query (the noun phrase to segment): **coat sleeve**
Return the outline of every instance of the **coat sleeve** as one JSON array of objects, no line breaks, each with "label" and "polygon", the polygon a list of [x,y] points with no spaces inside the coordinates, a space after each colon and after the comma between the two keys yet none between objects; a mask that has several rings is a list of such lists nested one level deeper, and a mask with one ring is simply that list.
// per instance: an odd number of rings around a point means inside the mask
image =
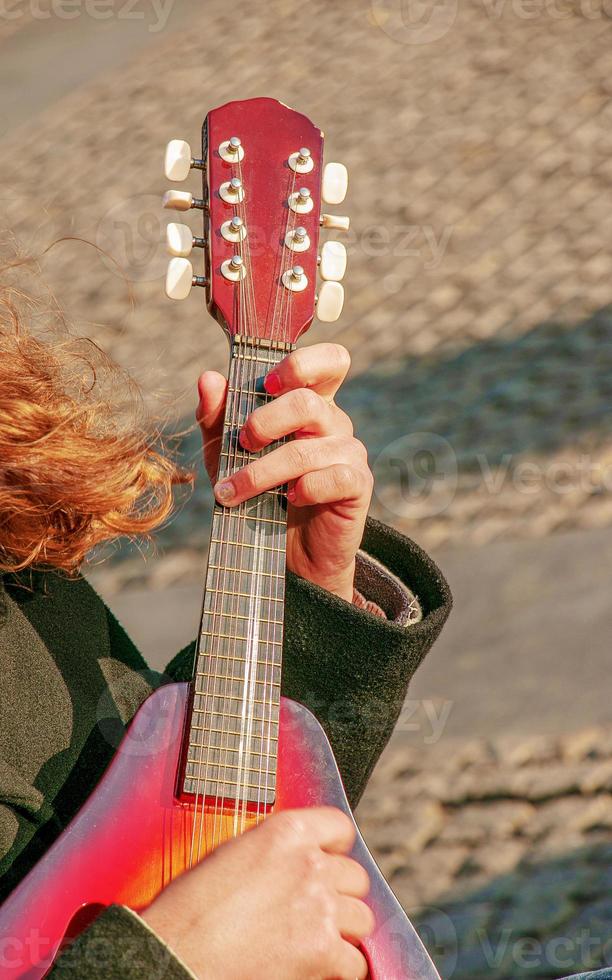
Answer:
[{"label": "coat sleeve", "polygon": [[[404,701],[410,679],[439,634],[449,614],[452,602],[449,588],[440,570],[422,549],[411,540],[379,522],[369,519],[366,526],[356,584],[362,594],[385,610],[387,619],[366,612],[290,572],[287,576],[282,694],[305,705],[318,717],[329,739],[352,807],[356,805],[379,756],[390,737]],[[174,680],[189,680],[193,667],[194,647],[193,643],[178,654],[167,667],[167,674]]]},{"label": "coat sleeve", "polygon": [[126,907],[114,905],[106,909],[74,942],[55,962],[48,976],[54,980],[146,980],[198,980],[195,976],[147,925],[140,917]]}]

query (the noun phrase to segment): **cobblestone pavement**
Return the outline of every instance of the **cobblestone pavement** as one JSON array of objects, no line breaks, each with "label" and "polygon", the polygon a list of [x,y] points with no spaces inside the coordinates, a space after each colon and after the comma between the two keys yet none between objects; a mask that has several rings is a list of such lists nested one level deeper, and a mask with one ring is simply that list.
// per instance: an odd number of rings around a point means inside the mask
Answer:
[{"label": "cobblestone pavement", "polygon": [[358,822],[385,875],[418,928],[443,977],[458,980],[506,980],[555,978],[612,964],[612,914],[610,868],[612,864],[612,728],[590,728],[563,737],[499,738],[490,741],[466,739],[450,741],[443,736],[435,746],[414,746],[397,739],[384,756],[357,811]]}]

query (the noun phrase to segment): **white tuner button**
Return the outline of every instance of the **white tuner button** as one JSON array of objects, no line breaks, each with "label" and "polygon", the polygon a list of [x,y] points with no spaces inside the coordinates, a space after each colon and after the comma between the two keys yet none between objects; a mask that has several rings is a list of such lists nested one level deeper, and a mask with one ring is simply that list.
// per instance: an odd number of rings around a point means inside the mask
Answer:
[{"label": "white tuner button", "polygon": [[311,242],[306,229],[301,226],[300,226],[288,231],[285,236],[285,245],[294,252],[300,252],[307,251],[310,247]]},{"label": "white tuner button", "polygon": [[291,292],[300,292],[306,289],[308,283],[308,279],[302,266],[296,264],[291,268],[285,271],[282,276],[283,285]]},{"label": "white tuner button", "polygon": [[226,279],[233,282],[240,282],[246,277],[247,271],[242,256],[236,253],[231,259],[225,260],[221,265],[221,272]]},{"label": "white tuner button", "polygon": [[323,282],[319,290],[316,311],[317,317],[323,322],[332,322],[338,319],[342,311],[344,300],[344,289],[340,283],[328,281],[329,282]]},{"label": "white tuner button", "polygon": [[178,257],[186,257],[191,253],[194,243],[194,238],[191,230],[187,225],[171,222],[166,226],[166,238],[167,248],[170,255]]},{"label": "white tuner button", "polygon": [[247,230],[242,218],[236,215],[230,220],[225,221],[221,226],[220,231],[223,238],[227,241],[235,243],[241,242],[246,238]]},{"label": "white tuner button", "polygon": [[348,187],[348,172],[346,167],[342,164],[334,162],[330,162],[324,167],[322,181],[322,188],[321,192],[323,201],[328,204],[341,204],[346,195]]},{"label": "white tuner button", "polygon": [[302,187],[300,189],[289,196],[288,203],[290,208],[295,212],[299,214],[307,214],[313,209],[314,203],[312,199],[310,188]]},{"label": "white tuner button", "polygon": [[173,139],[167,145],[165,155],[164,168],[164,172],[167,179],[173,181],[182,181],[186,179],[189,174],[192,164],[192,155],[190,146],[185,140]]},{"label": "white tuner button", "polygon": [[226,162],[232,164],[240,163],[244,159],[245,153],[240,138],[233,135],[230,139],[222,142],[219,147],[219,156]]},{"label": "white tuner button", "polygon": [[219,190],[219,194],[222,200],[229,204],[236,205],[243,202],[245,194],[242,182],[239,178],[234,177],[228,181],[221,184]]},{"label": "white tuner button", "polygon": [[320,223],[322,227],[331,230],[348,231],[350,226],[350,218],[346,216],[326,214],[322,214],[320,218]]},{"label": "white tuner button", "polygon": [[191,263],[188,259],[180,257],[175,257],[169,261],[166,277],[165,288],[166,295],[171,299],[178,300],[185,299],[189,294],[193,284],[193,268]]},{"label": "white tuner button", "polygon": [[182,211],[186,211],[195,206],[193,194],[189,192],[173,190],[167,190],[163,196],[162,203],[164,208],[172,210]]},{"label": "white tuner button", "polygon": [[328,241],[322,246],[319,268],[322,279],[332,281],[341,281],[345,275],[347,263],[347,254],[345,246],[341,243],[336,241]]},{"label": "white tuner button", "polygon": [[294,172],[302,174],[308,173],[312,171],[314,167],[314,162],[312,158],[310,148],[303,147],[291,154],[288,159],[289,165]]}]

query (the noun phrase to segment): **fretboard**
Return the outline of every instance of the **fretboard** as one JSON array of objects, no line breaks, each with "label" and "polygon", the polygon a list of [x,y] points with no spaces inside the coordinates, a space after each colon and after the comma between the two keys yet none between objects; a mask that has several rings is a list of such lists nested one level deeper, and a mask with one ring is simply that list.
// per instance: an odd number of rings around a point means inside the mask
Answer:
[{"label": "fretboard", "polygon": [[[282,489],[264,493],[235,508],[214,507],[205,594],[193,683],[193,703],[183,787],[184,792],[217,799],[271,805],[275,792],[283,632],[286,532],[286,498]],[[248,414],[269,399],[262,382],[268,371],[292,349],[288,344],[236,337],[232,342],[227,403],[220,453],[219,478],[231,474],[255,457],[240,448],[236,437]],[[272,452],[276,443],[262,452]]]}]

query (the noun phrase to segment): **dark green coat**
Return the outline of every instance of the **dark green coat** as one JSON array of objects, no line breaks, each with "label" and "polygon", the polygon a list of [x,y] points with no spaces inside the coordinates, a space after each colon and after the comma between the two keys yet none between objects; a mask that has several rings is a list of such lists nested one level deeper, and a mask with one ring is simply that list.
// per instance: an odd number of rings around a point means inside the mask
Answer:
[{"label": "dark green coat", "polygon": [[[193,659],[193,644],[174,657],[163,676],[151,670],[115,618],[84,578],[71,580],[54,573],[36,572],[0,577],[0,900],[4,899],[67,825],[97,783],[129,721],[146,696],[161,682],[190,679]],[[448,587],[436,566],[415,544],[381,524],[369,520],[362,547],[369,557],[360,561],[356,586],[386,611],[387,621],[361,610],[294,575],[288,573],[282,693],[311,707],[328,733],[352,806],[356,803],[397,719],[411,677],[440,631],[452,605]],[[56,963],[53,977],[96,978],[185,977],[190,975],[135,915],[115,906],[103,914]]]}]

